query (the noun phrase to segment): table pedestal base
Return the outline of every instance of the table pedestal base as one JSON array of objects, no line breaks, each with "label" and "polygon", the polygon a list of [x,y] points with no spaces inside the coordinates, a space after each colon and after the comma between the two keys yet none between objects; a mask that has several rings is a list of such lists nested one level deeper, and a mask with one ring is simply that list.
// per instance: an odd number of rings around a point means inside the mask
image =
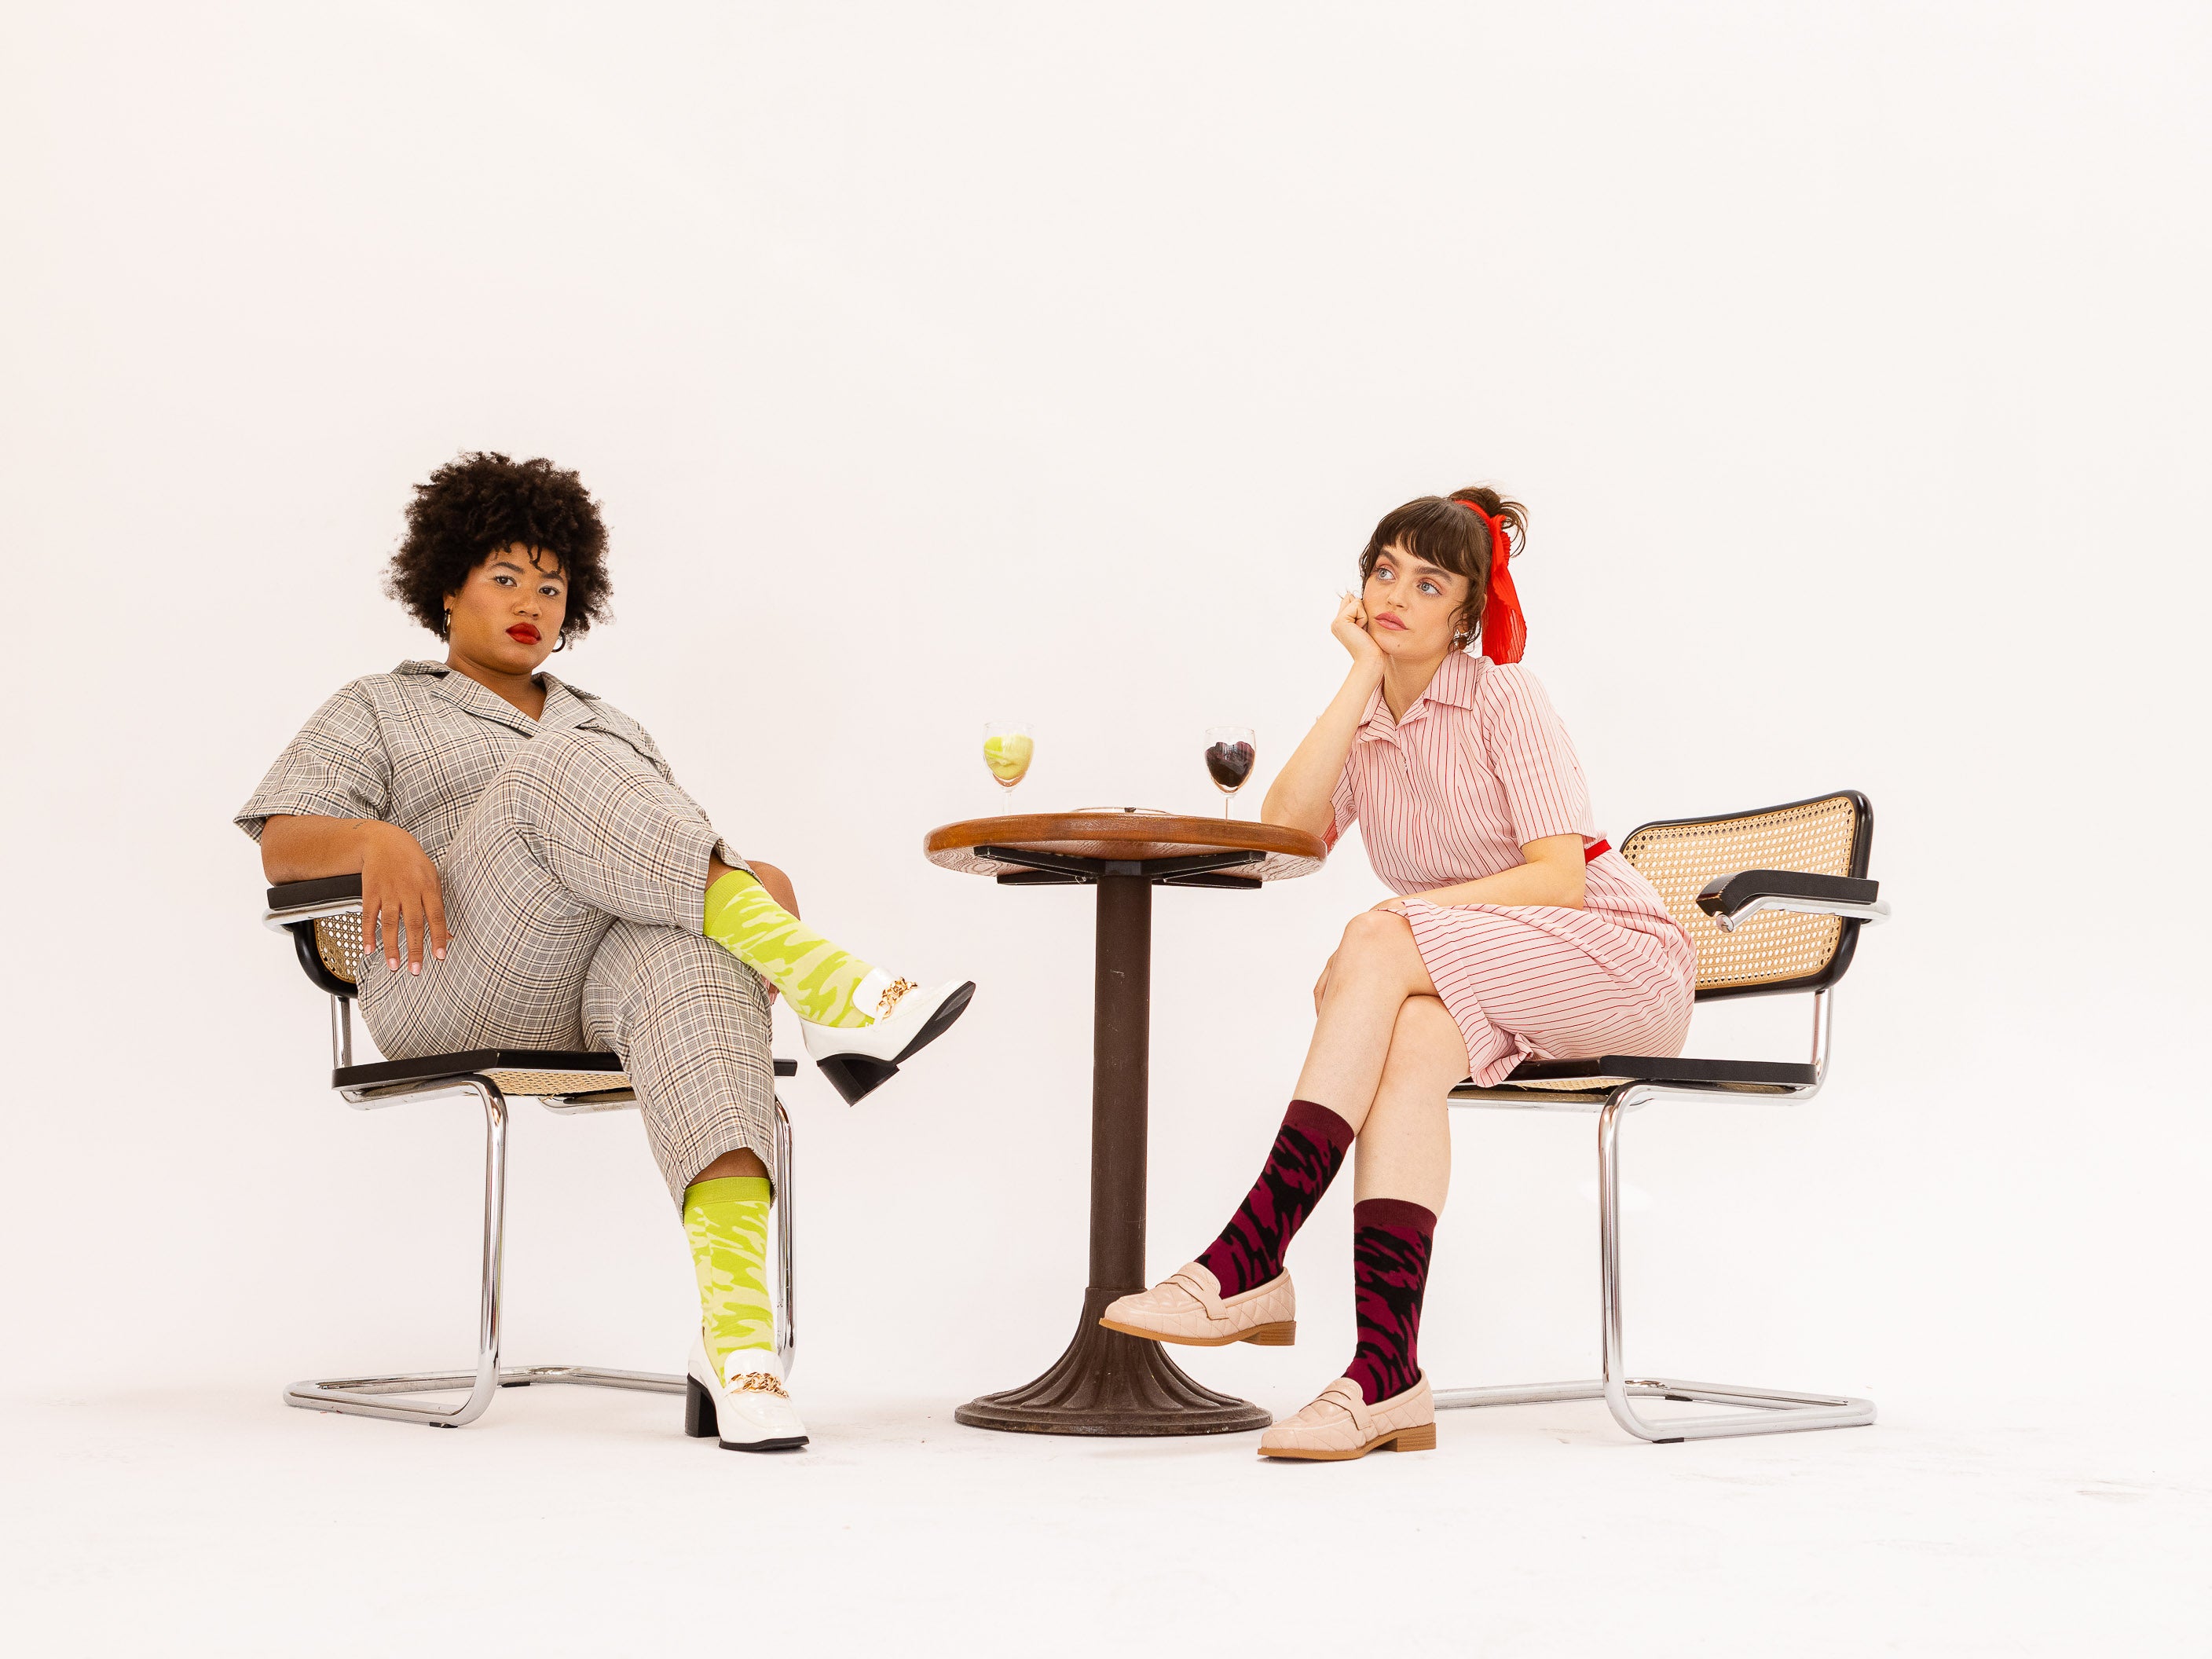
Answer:
[{"label": "table pedestal base", "polygon": [[1103,1436],[1170,1436],[1232,1433],[1266,1428],[1273,1419],[1263,1407],[1201,1387],[1174,1364],[1163,1345],[1100,1328],[1097,1321],[1109,1303],[1138,1287],[1087,1290],[1079,1328],[1064,1354],[1046,1373],[1024,1386],[980,1397],[955,1410],[956,1421],[971,1426],[1024,1432]]}]

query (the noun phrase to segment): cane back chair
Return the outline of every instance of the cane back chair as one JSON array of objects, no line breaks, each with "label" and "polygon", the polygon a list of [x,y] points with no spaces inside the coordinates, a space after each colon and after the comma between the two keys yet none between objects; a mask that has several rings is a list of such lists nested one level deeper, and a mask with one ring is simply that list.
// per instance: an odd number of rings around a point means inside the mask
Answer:
[{"label": "cane back chair", "polygon": [[[633,1108],[636,1097],[616,1054],[607,1052],[489,1048],[356,1066],[352,1051],[352,1006],[362,943],[360,877],[350,875],[270,887],[264,925],[291,934],[301,969],[331,1000],[332,1088],[358,1109],[373,1109],[432,1098],[473,1095],[483,1107],[486,1131],[484,1205],[477,1357],[474,1370],[412,1373],[298,1382],[283,1392],[288,1406],[459,1428],[480,1417],[498,1389],[538,1383],[583,1385],[678,1394],[686,1389],[683,1376],[572,1365],[506,1366],[500,1363],[507,1127],[509,1099],[535,1097],[550,1113],[569,1115]],[[788,1116],[776,1099],[774,1174],[779,1273],[775,1288],[776,1346],[787,1375],[794,1346],[793,1161]],[[457,1406],[440,1406],[394,1396],[465,1389],[469,1395]],[[795,1074],[795,1061],[775,1060],[777,1079]]]},{"label": "cane back chair", "polygon": [[[1813,1013],[1810,1059],[1803,1063],[1613,1055],[1570,1060],[1525,1060],[1491,1088],[1464,1082],[1449,1092],[1454,1106],[1596,1114],[1602,1376],[1594,1381],[1437,1390],[1437,1408],[1602,1398],[1627,1432],[1653,1443],[1872,1424],[1876,1410],[1870,1400],[1626,1375],[1621,1312],[1619,1126],[1623,1116],[1654,1102],[1724,1098],[1793,1104],[1809,1101],[1826,1083],[1830,1060],[1834,988],[1850,964],[1859,927],[1889,915],[1867,872],[1872,830],[1871,807],[1860,793],[1846,791],[1759,811],[1644,825],[1624,840],[1620,853],[1652,884],[1698,947],[1696,1000],[1808,993]],[[1724,1413],[1651,1420],[1636,1412],[1633,1400],[1654,1398],[1733,1407]]]}]

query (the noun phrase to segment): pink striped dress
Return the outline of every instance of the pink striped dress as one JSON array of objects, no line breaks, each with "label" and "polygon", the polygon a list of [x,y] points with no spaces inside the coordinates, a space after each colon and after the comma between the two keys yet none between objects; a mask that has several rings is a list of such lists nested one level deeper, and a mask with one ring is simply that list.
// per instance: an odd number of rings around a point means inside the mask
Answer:
[{"label": "pink striped dress", "polygon": [[[1570,739],[1536,678],[1525,667],[1455,653],[1447,658],[1425,692],[1394,721],[1379,687],[1370,702],[1335,791],[1330,844],[1356,819],[1377,877],[1402,896],[1482,878],[1522,863],[1524,843],[1570,832],[1597,842],[1586,781]],[[1612,1053],[1674,1057],[1686,1038],[1696,970],[1695,946],[1653,889],[1616,851],[1588,862],[1585,908],[1408,902],[1404,909],[1426,968],[1466,1039],[1471,1080],[1486,1086],[1509,1074],[1523,1058],[1572,1059]]]}]

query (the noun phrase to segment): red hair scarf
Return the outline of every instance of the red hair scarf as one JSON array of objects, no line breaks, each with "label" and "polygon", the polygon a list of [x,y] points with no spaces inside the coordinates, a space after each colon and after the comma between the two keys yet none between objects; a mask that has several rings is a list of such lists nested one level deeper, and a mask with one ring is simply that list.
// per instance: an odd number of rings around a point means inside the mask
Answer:
[{"label": "red hair scarf", "polygon": [[[1490,533],[1492,551],[1480,635],[1482,654],[1497,664],[1517,663],[1525,647],[1527,629],[1510,570],[1509,540],[1503,519],[1487,513],[1474,502],[1452,497],[1474,514]],[[1584,855],[1586,864],[1611,850],[1607,841],[1600,839],[1585,846]]]},{"label": "red hair scarf", "polygon": [[1504,518],[1489,514],[1474,501],[1453,496],[1455,502],[1468,508],[1486,529],[1491,539],[1491,556],[1480,630],[1481,654],[1499,664],[1518,663],[1525,648],[1527,629],[1510,569],[1510,544]]}]

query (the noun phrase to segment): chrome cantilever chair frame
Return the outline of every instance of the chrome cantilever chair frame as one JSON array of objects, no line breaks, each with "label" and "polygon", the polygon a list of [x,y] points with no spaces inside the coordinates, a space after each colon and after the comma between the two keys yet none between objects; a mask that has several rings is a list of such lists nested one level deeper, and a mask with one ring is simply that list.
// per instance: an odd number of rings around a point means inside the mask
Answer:
[{"label": "chrome cantilever chair frame", "polygon": [[[284,889],[273,889],[264,925],[294,935],[302,967],[331,1000],[332,1087],[356,1109],[371,1111],[406,1103],[470,1096],[481,1103],[485,1121],[484,1199],[477,1361],[471,1370],[404,1373],[295,1382],[283,1391],[287,1406],[459,1429],[483,1414],[498,1389],[538,1384],[580,1385],[681,1395],[686,1388],[684,1376],[569,1364],[501,1365],[506,1147],[510,1099],[537,1098],[550,1113],[570,1115],[633,1109],[636,1099],[611,1054],[481,1050],[381,1066],[355,1066],[350,1021],[354,987],[333,969],[316,925],[359,915],[358,878],[295,885],[325,890],[286,904]],[[777,1255],[776,1348],[787,1376],[794,1354],[793,1158],[788,1116],[779,1097],[775,1103],[775,1181]],[[442,1406],[398,1397],[465,1389],[468,1396],[457,1405]],[[503,1088],[498,1078],[529,1079],[536,1072],[546,1093]],[[389,1081],[374,1081],[374,1073],[398,1068],[418,1073]],[[795,1062],[776,1060],[777,1077],[794,1074]]]},{"label": "chrome cantilever chair frame", "polygon": [[[1654,1443],[1872,1424],[1877,1410],[1870,1399],[1628,1374],[1625,1352],[1620,1264],[1620,1131],[1622,1117],[1656,1102],[1725,1099],[1796,1106],[1814,1099],[1826,1082],[1832,1057],[1833,987],[1849,963],[1858,927],[1887,920],[1889,909],[1864,878],[1872,817],[1863,796],[1847,792],[1727,818],[1645,825],[1623,842],[1624,853],[1649,834],[1777,820],[1785,839],[1821,817],[1847,818],[1846,870],[1815,872],[1813,882],[1790,882],[1794,872],[1746,871],[1706,881],[1692,902],[1719,934],[1733,934],[1755,915],[1768,911],[1835,920],[1825,960],[1812,971],[1778,981],[1749,975],[1742,983],[1708,985],[1702,950],[1698,998],[1806,991],[1814,1000],[1810,1066],[1801,1067],[1758,1062],[1638,1060],[1607,1056],[1587,1062],[1524,1062],[1501,1087],[1483,1090],[1466,1083],[1451,1091],[1450,1104],[1481,1109],[1595,1114],[1597,1135],[1601,1375],[1596,1379],[1547,1383],[1437,1389],[1433,1399],[1437,1409],[1603,1399],[1622,1430]],[[1636,1411],[1638,1398],[1732,1407],[1723,1413],[1654,1419]],[[1656,883],[1679,915],[1683,883]],[[1765,892],[1763,887],[1825,887],[1826,892]],[[1668,1073],[1713,1073],[1712,1081],[1666,1077]],[[1654,1073],[1655,1076],[1620,1078],[1622,1071]]]}]

